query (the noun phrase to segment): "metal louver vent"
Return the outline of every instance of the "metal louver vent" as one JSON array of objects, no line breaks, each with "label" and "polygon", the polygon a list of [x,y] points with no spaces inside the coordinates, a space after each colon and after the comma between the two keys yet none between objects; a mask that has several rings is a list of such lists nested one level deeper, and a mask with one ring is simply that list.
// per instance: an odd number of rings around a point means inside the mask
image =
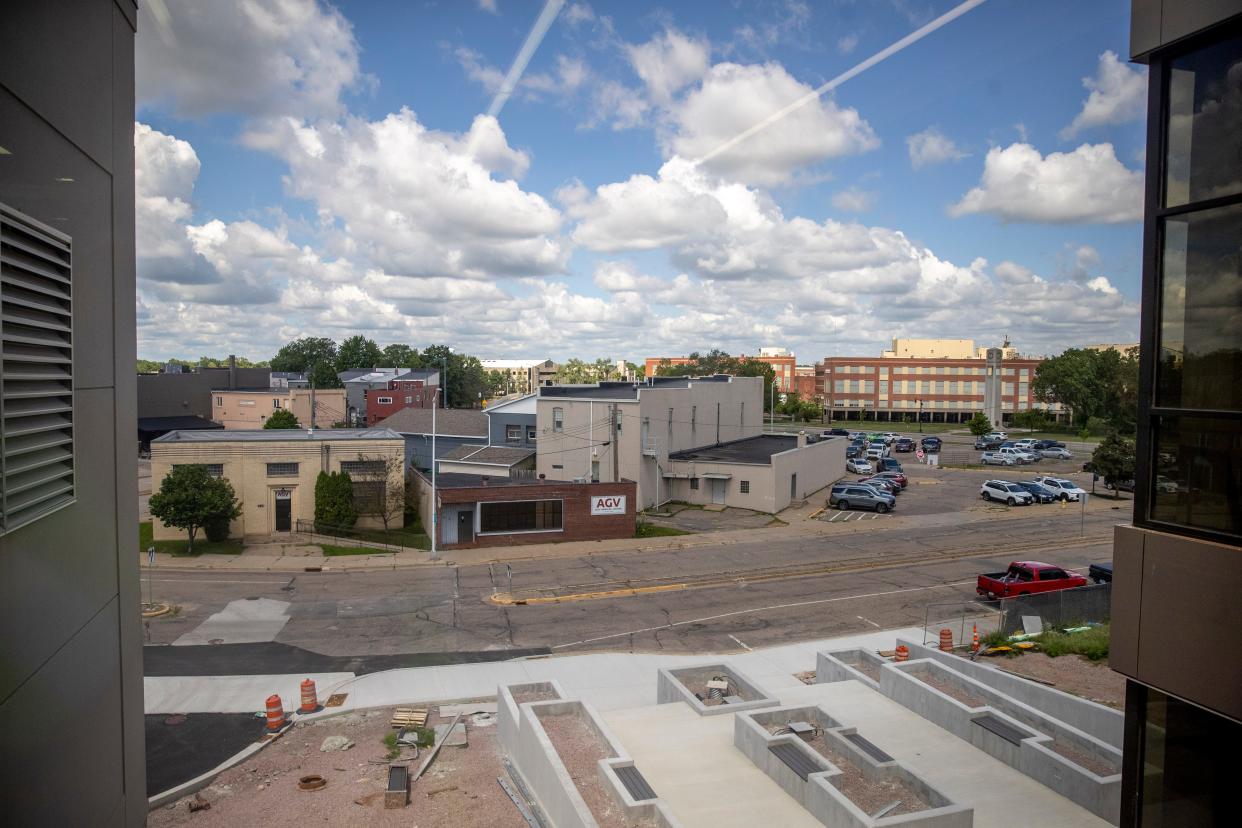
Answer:
[{"label": "metal louver vent", "polygon": [[75,496],[73,410],[71,238],[0,203],[0,345],[2,349],[0,391],[0,535],[73,502]]}]

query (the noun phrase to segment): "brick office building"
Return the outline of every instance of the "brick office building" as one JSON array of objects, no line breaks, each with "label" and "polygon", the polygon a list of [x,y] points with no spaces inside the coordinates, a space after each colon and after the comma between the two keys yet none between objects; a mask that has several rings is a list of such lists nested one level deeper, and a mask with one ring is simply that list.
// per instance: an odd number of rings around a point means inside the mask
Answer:
[{"label": "brick office building", "polygon": [[[463,548],[635,537],[636,484],[632,481],[590,483],[481,476],[474,474],[449,473],[436,476],[436,499],[439,504],[439,547],[444,548]],[[425,527],[431,527],[431,481],[427,474],[415,472],[419,513]]]},{"label": "brick office building", "polygon": [[432,371],[411,371],[399,375],[388,381],[385,388],[371,388],[363,389],[363,409],[365,413],[367,426],[372,427],[401,409],[408,408],[429,409],[435,406],[438,372]]}]

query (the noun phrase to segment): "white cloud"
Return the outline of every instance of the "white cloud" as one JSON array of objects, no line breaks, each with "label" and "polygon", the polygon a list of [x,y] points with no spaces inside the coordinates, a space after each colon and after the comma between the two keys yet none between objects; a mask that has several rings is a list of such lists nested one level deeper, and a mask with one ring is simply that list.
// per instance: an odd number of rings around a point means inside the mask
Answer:
[{"label": "white cloud", "polygon": [[1083,145],[1068,153],[1050,153],[1045,157],[1029,144],[1018,143],[1003,149],[994,147],[987,155],[980,185],[972,189],[956,204],[950,206],[949,214],[956,217],[974,213],[992,213],[1004,220],[1044,223],[1121,223],[1141,220],[1143,204],[1143,177],[1141,172],[1128,169],[1118,160],[1111,144]]},{"label": "white cloud", "polygon": [[[526,100],[539,101],[545,96],[562,97],[571,94],[580,88],[590,77],[590,70],[582,60],[564,55],[557,55],[555,72],[525,72],[518,81],[516,93]],[[464,46],[453,49],[453,54],[469,79],[477,83],[489,94],[494,95],[502,88],[506,75],[502,70],[490,63],[478,52]]]},{"label": "white cloud", "polygon": [[[745,66],[727,62],[714,65],[701,84],[673,106],[671,111],[672,131],[664,140],[667,154],[693,159],[702,157],[794,101],[812,93],[812,88],[790,76],[779,63]],[[879,147],[879,139],[854,108],[840,108],[829,98],[816,98],[730,149],[712,158],[706,165],[713,172],[742,182],[769,186],[788,182],[797,170],[833,158],[865,152]]]},{"label": "white cloud", "polygon": [[832,196],[831,201],[832,205],[839,210],[846,212],[860,213],[869,211],[874,205],[877,199],[877,194],[873,192],[860,190],[854,186],[845,190],[839,191]]},{"label": "white cloud", "polygon": [[644,83],[652,100],[657,104],[666,105],[670,102],[674,93],[700,78],[707,72],[709,65],[710,44],[704,39],[694,39],[683,34],[675,29],[669,28],[646,43],[624,47],[634,71]]},{"label": "white cloud", "polygon": [[291,115],[299,117],[335,116],[342,111],[340,95],[370,81],[359,69],[359,49],[350,24],[336,9],[312,0],[249,0],[226,8],[196,0],[165,0],[170,19],[166,31],[145,3],[140,4],[135,56],[138,105],[166,107],[180,118],[197,118],[217,113],[236,113],[253,117]]},{"label": "white cloud", "polygon": [[1083,78],[1083,85],[1090,92],[1081,109],[1069,125],[1059,132],[1063,140],[1072,139],[1083,129],[1128,122],[1141,118],[1146,111],[1147,87],[1147,76],[1145,67],[1131,67],[1120,60],[1114,52],[1106,51],[1100,56],[1096,76]]},{"label": "white cloud", "polygon": [[597,86],[592,95],[592,113],[583,123],[581,127],[589,129],[606,122],[612,130],[617,131],[643,126],[646,122],[651,106],[640,92],[615,81],[603,81]]},{"label": "white cloud", "polygon": [[571,26],[575,26],[595,20],[595,13],[589,4],[585,3],[573,3],[566,8],[562,14],[563,19]]},{"label": "white cloud", "polygon": [[135,123],[136,244],[138,257],[149,259],[175,259],[186,255],[188,249],[183,225],[191,218],[193,210],[189,202],[201,165],[196,153],[189,143],[158,131],[143,123]]},{"label": "white cloud", "polygon": [[859,41],[859,37],[857,33],[851,33],[841,37],[837,40],[836,47],[841,54],[851,54],[857,46]]},{"label": "white cloud", "polygon": [[968,153],[961,151],[953,141],[933,126],[906,138],[909,156],[912,167],[916,169],[949,161],[956,161],[968,157]]},{"label": "white cloud", "polygon": [[480,10],[485,11],[494,15],[499,14],[499,11],[497,5],[497,0],[476,0],[476,4]]}]

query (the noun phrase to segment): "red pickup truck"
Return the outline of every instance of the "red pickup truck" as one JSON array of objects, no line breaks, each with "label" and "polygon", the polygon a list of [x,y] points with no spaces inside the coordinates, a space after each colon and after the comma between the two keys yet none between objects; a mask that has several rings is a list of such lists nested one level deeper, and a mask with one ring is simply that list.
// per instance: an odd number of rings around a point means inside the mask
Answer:
[{"label": "red pickup truck", "polygon": [[1088,580],[1075,572],[1053,565],[1036,561],[1017,561],[1011,563],[1006,572],[979,574],[976,591],[980,596],[990,599],[1006,598],[1021,595],[1085,586]]}]

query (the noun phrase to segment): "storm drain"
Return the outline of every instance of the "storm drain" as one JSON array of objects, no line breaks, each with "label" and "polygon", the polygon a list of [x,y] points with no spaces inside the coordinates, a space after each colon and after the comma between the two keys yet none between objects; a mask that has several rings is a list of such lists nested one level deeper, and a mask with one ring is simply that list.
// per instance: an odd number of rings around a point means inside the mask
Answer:
[{"label": "storm drain", "polygon": [[881,763],[893,761],[893,758],[873,743],[856,733],[844,737],[849,741],[858,747],[865,753],[876,761]]},{"label": "storm drain", "polygon": [[803,780],[806,781],[810,773],[820,772],[821,768],[809,757],[791,744],[785,743],[779,743],[768,747],[769,751],[781,761]]},{"label": "storm drain", "polygon": [[614,768],[616,774],[632,798],[636,801],[655,799],[656,794],[642,775],[634,765]]},{"label": "storm drain", "polygon": [[975,724],[992,733],[1011,744],[1018,745],[1024,738],[1029,738],[1035,734],[1013,726],[989,713],[973,719]]}]

